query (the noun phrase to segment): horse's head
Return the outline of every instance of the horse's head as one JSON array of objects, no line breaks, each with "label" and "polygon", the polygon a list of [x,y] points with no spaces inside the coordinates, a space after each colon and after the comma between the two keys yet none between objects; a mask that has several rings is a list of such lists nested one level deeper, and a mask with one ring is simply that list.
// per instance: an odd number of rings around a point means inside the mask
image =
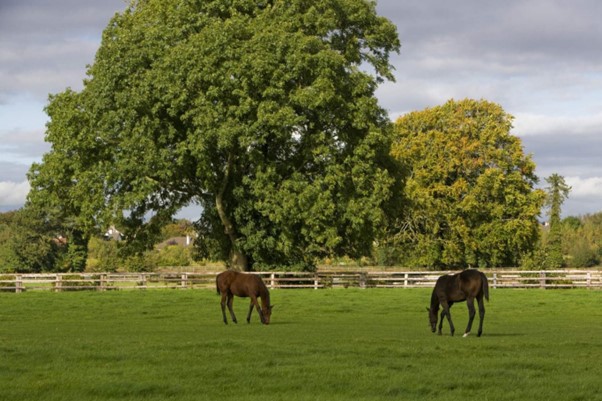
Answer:
[{"label": "horse's head", "polygon": [[271,315],[273,307],[273,305],[272,305],[270,306],[269,306],[262,308],[262,319],[263,319],[262,323],[268,325],[270,322]]},{"label": "horse's head", "polygon": [[433,308],[428,308],[427,306],[427,310],[429,313],[429,319],[431,327],[433,334],[436,330],[436,326],[438,318],[437,317],[437,313],[438,311]]}]

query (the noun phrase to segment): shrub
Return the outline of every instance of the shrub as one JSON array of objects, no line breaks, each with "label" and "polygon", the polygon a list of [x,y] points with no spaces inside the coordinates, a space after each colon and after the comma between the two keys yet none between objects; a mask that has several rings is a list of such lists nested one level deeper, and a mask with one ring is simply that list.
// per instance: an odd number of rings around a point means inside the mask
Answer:
[{"label": "shrub", "polygon": [[191,258],[191,252],[189,248],[176,245],[169,245],[164,248],[155,252],[157,266],[190,266],[192,261]]},{"label": "shrub", "polygon": [[569,252],[568,263],[569,267],[582,268],[596,266],[599,262],[598,256],[595,250],[588,243],[587,239],[583,238],[577,238],[576,241],[571,244]]}]

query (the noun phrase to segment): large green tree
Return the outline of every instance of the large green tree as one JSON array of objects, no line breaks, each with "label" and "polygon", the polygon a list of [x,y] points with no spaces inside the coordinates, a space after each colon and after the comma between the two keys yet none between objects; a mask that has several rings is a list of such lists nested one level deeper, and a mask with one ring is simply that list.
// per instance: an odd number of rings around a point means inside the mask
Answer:
[{"label": "large green tree", "polygon": [[406,163],[409,173],[405,194],[410,204],[399,224],[399,231],[396,238],[397,246],[404,251],[404,262],[412,265],[445,268],[472,266],[517,266],[521,256],[531,251],[536,244],[539,233],[537,218],[544,200],[543,192],[534,188],[537,178],[534,173],[535,166],[530,157],[524,154],[520,139],[510,133],[512,118],[499,105],[483,100],[479,101],[467,99],[460,101],[452,100],[443,105],[408,114],[399,118],[395,125],[398,139],[392,150],[395,157]]},{"label": "large green tree", "polygon": [[104,32],[102,43],[81,92],[68,90],[51,97],[46,110],[50,118],[46,138],[53,148],[30,172],[31,202],[61,206],[87,232],[112,223],[121,226],[129,242],[147,246],[161,233],[159,228],[184,206],[195,202],[203,209],[197,227],[205,254],[228,259],[233,266],[246,269],[257,263],[263,266],[312,266],[317,257],[340,254],[366,256],[379,229],[386,224],[387,210],[393,203],[398,171],[389,158],[388,118],[373,94],[383,79],[393,79],[388,55],[400,47],[393,23],[375,13],[375,2],[362,0],[196,0],[138,0],[112,19]]}]

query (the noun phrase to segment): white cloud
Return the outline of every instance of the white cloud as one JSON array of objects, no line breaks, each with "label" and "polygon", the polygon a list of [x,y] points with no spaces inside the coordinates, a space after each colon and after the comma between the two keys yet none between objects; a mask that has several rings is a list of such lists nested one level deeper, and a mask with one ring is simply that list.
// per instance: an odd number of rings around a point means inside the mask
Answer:
[{"label": "white cloud", "polygon": [[26,181],[19,183],[12,182],[8,182],[0,182],[0,206],[22,205],[25,201],[30,189],[30,184]]},{"label": "white cloud", "polygon": [[602,125],[602,113],[580,116],[552,116],[539,114],[523,113],[516,113],[514,124],[515,131],[519,136],[560,134],[565,135],[587,135],[596,134],[600,132]]},{"label": "white cloud", "polygon": [[586,198],[597,197],[602,202],[602,177],[595,177],[583,178],[574,176],[572,177],[566,177],[565,180],[567,184],[572,188],[569,194],[569,198]]}]

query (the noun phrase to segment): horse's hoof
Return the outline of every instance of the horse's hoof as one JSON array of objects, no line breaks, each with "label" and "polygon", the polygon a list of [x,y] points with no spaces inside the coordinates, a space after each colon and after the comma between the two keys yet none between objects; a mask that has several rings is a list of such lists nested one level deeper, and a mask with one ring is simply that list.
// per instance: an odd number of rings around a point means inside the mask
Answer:
[{"label": "horse's hoof", "polygon": [[466,332],[468,333],[464,333],[463,337],[465,338],[469,336],[470,334],[470,332]]}]

